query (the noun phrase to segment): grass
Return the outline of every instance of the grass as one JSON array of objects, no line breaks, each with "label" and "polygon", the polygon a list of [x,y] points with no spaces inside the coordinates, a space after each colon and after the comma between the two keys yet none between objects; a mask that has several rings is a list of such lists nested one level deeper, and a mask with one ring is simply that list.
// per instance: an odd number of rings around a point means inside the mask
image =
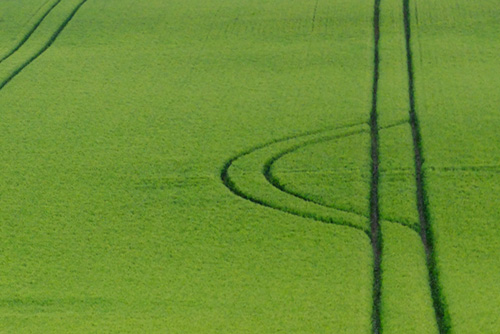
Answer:
[{"label": "grass", "polygon": [[[339,3],[335,11],[340,19],[347,15],[367,24],[354,29],[347,26],[338,32],[339,39],[362,56],[356,62],[342,48],[336,57],[343,67],[327,61],[338,46],[329,41],[339,26],[330,16],[334,8],[318,8],[316,36],[310,36],[312,3],[290,8],[287,1],[270,5],[263,2],[214,2],[199,6],[200,2],[87,2],[53,45],[0,91],[2,139],[2,235],[8,240],[3,244],[2,271],[2,312],[1,331],[51,333],[72,332],[169,332],[173,333],[298,332],[369,332],[370,326],[371,280],[369,241],[363,233],[318,223],[256,206],[235,196],[222,185],[219,178],[221,164],[232,155],[254,145],[279,137],[320,127],[337,112],[344,112],[339,125],[362,121],[368,110],[370,78],[362,67],[348,86],[344,84],[352,63],[360,63],[370,71],[370,5],[361,11],[349,2]],[[338,92],[352,96],[351,101],[337,101],[325,83],[338,85]],[[297,65],[309,59],[312,65],[299,71]],[[364,36],[366,42],[350,42],[353,36]],[[358,95],[364,84],[366,100]],[[352,101],[361,106],[352,114]],[[336,102],[336,111],[325,107]],[[302,114],[307,108],[315,117]],[[316,79],[325,69],[329,74]],[[258,9],[254,15],[248,8]]]},{"label": "grass", "polygon": [[[379,181],[374,193],[370,141],[370,117],[374,71],[373,3],[357,0],[315,1],[214,0],[88,1],[75,12],[81,0],[63,0],[43,18],[54,1],[6,1],[0,4],[0,56],[13,49],[39,20],[40,24],[16,52],[0,65],[0,80],[6,83],[0,90],[0,234],[2,238],[0,265],[0,333],[442,333],[495,333],[500,326],[496,313],[500,301],[499,280],[498,185],[498,78],[498,6],[490,1],[410,1],[415,108],[420,127],[424,183],[436,268],[450,330],[441,328],[433,307],[424,242],[421,237],[412,131],[409,120],[410,105],[402,1],[381,0],[377,102]],[[373,202],[380,213],[381,281],[374,283],[374,256],[370,238],[370,216]],[[381,283],[380,319],[372,319],[374,286]]]},{"label": "grass", "polygon": [[[370,187],[369,167],[370,163],[368,152],[369,134],[365,132],[331,141],[322,142],[306,146],[282,157],[273,166],[275,178],[287,189],[303,195],[307,198],[326,206],[337,207],[344,210],[354,212],[367,218],[369,214],[368,194]],[[337,157],[332,164],[332,156]]]},{"label": "grass", "polygon": [[54,1],[34,0],[32,1],[24,0],[18,1],[6,1],[0,4],[1,11],[0,22],[2,33],[0,37],[0,59],[3,59],[23,38],[43,15],[50,6],[49,2],[53,2]]},{"label": "grass", "polygon": [[[497,27],[498,10],[492,2],[484,1],[469,3],[456,1],[440,2],[419,3],[419,14],[418,37],[415,42],[421,62],[417,62],[417,90],[418,106],[421,111],[421,126],[426,160],[425,164],[430,212],[436,238],[438,265],[442,274],[442,289],[447,298],[452,327],[456,333],[493,333],[499,329],[498,319],[494,314],[500,302],[500,292],[493,280],[498,280],[498,258],[492,255],[497,253],[500,236],[493,222],[498,220],[496,188],[498,174],[494,170],[483,170],[483,166],[496,166],[499,154],[497,143],[499,118],[495,110],[498,100],[496,92],[499,82],[493,70],[499,66],[498,57],[491,56],[500,50],[500,45],[492,33]],[[444,19],[437,21],[436,13]]]}]

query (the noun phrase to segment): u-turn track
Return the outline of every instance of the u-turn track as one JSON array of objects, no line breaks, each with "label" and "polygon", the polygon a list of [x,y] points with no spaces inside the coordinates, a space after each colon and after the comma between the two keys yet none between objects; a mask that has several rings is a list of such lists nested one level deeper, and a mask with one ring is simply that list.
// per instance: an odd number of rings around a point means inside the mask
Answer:
[{"label": "u-turn track", "polygon": [[[259,205],[278,210],[301,217],[315,220],[320,222],[353,228],[364,233],[371,241],[373,255],[372,318],[372,333],[378,334],[383,332],[381,317],[382,265],[383,237],[380,226],[381,220],[379,212],[379,131],[404,124],[410,125],[413,139],[415,167],[416,201],[419,217],[418,227],[402,225],[419,234],[426,254],[426,261],[430,291],[438,329],[440,334],[446,334],[450,332],[450,324],[445,301],[440,289],[439,276],[436,264],[432,232],[426,198],[424,177],[421,138],[415,103],[415,91],[414,74],[411,44],[410,4],[408,0],[403,0],[403,23],[405,39],[407,68],[408,72],[408,90],[409,120],[403,120],[381,128],[378,123],[378,85],[381,74],[379,70],[380,57],[379,50],[379,42],[382,36],[380,29],[380,16],[381,0],[374,0],[373,13],[373,68],[372,103],[368,123],[369,129],[354,129],[358,124],[341,127],[332,127],[283,138],[253,147],[227,160],[222,167],[220,177],[225,186],[235,195]],[[342,212],[353,215],[360,215],[333,205],[325,205],[311,199],[297,191],[292,191],[283,186],[272,174],[272,167],[274,163],[286,155],[299,149],[315,143],[333,141],[346,136],[358,135],[362,133],[369,133],[371,140],[370,156],[371,160],[370,205],[370,212],[369,219],[369,227],[365,227],[352,223],[306,211],[300,208],[274,202],[267,198],[257,196],[233,179],[231,172],[235,163],[241,159],[247,158],[259,151],[268,149],[275,145],[289,142],[288,146],[270,154],[254,172],[261,173],[271,187],[296,199],[319,206],[327,207],[335,212]],[[332,131],[337,131],[348,129],[347,133],[339,134],[328,134]],[[317,138],[306,140],[307,136],[313,136],[325,134]],[[399,223],[395,220],[382,220],[393,223]]]}]

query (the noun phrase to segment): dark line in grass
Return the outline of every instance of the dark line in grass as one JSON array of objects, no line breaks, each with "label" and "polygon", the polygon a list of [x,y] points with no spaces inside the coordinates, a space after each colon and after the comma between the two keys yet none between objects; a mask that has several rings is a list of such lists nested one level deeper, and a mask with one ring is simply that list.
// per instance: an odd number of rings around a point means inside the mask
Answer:
[{"label": "dark line in grass", "polygon": [[[259,198],[246,193],[238,187],[236,183],[232,180],[229,174],[229,170],[235,161],[259,150],[270,146],[274,144],[284,142],[303,137],[324,133],[330,130],[337,129],[343,129],[361,125],[367,123],[360,123],[351,125],[339,127],[330,127],[319,130],[302,133],[273,140],[246,150],[234,156],[225,162],[221,170],[220,177],[223,184],[235,195],[256,204],[296,216],[311,219],[319,222],[352,228],[361,231],[372,241],[373,237],[372,231],[346,222],[337,222],[330,218],[312,213],[304,212],[288,207],[281,206],[270,203],[264,199]],[[309,202],[322,206],[331,208],[335,210],[351,214],[360,215],[355,212],[334,207],[327,206],[304,197],[300,194],[295,194],[284,190],[277,184],[271,171],[273,164],[283,156],[308,145],[339,139],[369,131],[365,129],[351,131],[347,133],[327,136],[306,141],[295,145],[273,156],[266,161],[262,169],[262,173],[270,184],[283,192]],[[374,282],[374,288],[378,288],[378,305],[374,297],[374,308],[376,304],[378,309],[379,319],[373,318],[373,333],[381,333],[380,318],[380,297],[381,281],[379,278],[378,283]],[[419,232],[418,227],[406,225],[396,221],[386,219],[383,221],[399,224],[417,233]],[[387,129],[407,123],[407,119],[379,128],[379,130]],[[379,253],[378,268],[380,268],[381,263],[381,250]],[[374,267],[374,275],[381,275],[381,269],[376,272]],[[377,209],[376,217],[379,226],[380,218]],[[377,236],[380,249],[381,245],[380,236]],[[379,232],[380,234],[380,226],[378,227]]]},{"label": "dark line in grass", "polygon": [[268,142],[254,147],[234,156],[225,162],[221,170],[220,177],[223,184],[235,195],[259,205],[291,214],[300,217],[312,219],[320,222],[353,228],[358,230],[369,236],[368,231],[358,226],[348,223],[342,223],[336,222],[331,219],[289,208],[277,206],[267,202],[266,201],[252,196],[239,189],[229,175],[229,169],[235,161],[256,151],[277,143],[284,142],[302,137],[323,133],[330,130],[348,128],[364,124],[366,122],[338,127],[330,127],[319,130],[306,132],[296,135],[289,136],[274,140]]},{"label": "dark line in grass", "polygon": [[315,28],[316,19],[318,6],[319,2],[319,0],[316,0],[315,3],[313,13],[311,27],[311,32],[313,32]]},{"label": "dark line in grass", "polygon": [[50,38],[44,46],[37,52],[25,62],[21,65],[6,78],[0,85],[0,91],[4,87],[23,70],[34,61],[50,47],[59,36],[64,29],[73,18],[77,12],[83,5],[88,0],[83,0],[76,6],[70,14],[63,22]]},{"label": "dark line in grass", "polygon": [[[309,145],[317,143],[326,142],[368,132],[367,130],[359,130],[361,131],[352,132],[346,135],[341,135],[325,137],[297,145],[291,147],[273,156],[265,162],[262,172],[267,181],[274,187],[283,192],[298,198],[307,202],[309,202],[328,208],[334,209],[342,212],[354,214],[367,218],[371,216],[352,210],[345,209],[331,204],[325,204],[306,195],[288,188],[280,182],[279,178],[276,177],[273,172],[273,167],[276,162],[285,156]],[[414,225],[409,225],[387,218],[382,219],[391,223],[399,224],[419,233],[419,228]],[[386,129],[402,125],[407,123],[407,121],[399,122],[383,127]]]},{"label": "dark line in grass", "polygon": [[0,59],[0,64],[11,56],[22,47],[22,46],[31,36],[44,20],[50,13],[62,0],[57,0],[57,1],[53,3],[50,7],[39,19],[33,26],[31,29],[19,42],[10,52]]},{"label": "dark line in grass", "polygon": [[221,172],[221,179],[223,183],[231,192],[240,197],[253,203],[276,210],[297,216],[299,217],[311,219],[319,222],[351,228],[358,230],[362,232],[366,235],[368,235],[367,231],[361,227],[346,222],[344,223],[340,223],[324,217],[310,213],[304,212],[290,208],[274,205],[265,201],[247,194],[238,188],[231,178],[228,176],[228,171],[232,164],[238,158],[234,158],[227,161],[223,168]]},{"label": "dark line in grass", "polygon": [[329,208],[348,213],[354,213],[358,215],[363,216],[362,214],[352,211],[340,208],[332,205],[328,205],[315,200],[295,191],[286,188],[272,172],[273,165],[279,160],[285,156],[307,146],[319,143],[331,141],[337,139],[345,138],[356,135],[369,132],[367,130],[362,130],[354,131],[344,135],[330,136],[299,144],[282,151],[268,159],[263,166],[262,172],[267,181],[273,186],[279,190],[305,201]]},{"label": "dark line in grass", "polygon": [[379,51],[380,27],[380,6],[381,0],[374,0],[373,30],[374,42],[374,65],[372,95],[372,106],[370,114],[371,155],[372,162],[371,169],[370,209],[370,219],[371,241],[373,252],[374,263],[373,268],[373,295],[372,318],[372,333],[377,334],[382,333],[381,318],[381,297],[382,275],[381,263],[382,261],[382,238],[379,217],[379,200],[378,196],[379,178],[379,141],[378,126],[377,101],[379,74],[379,64],[380,60]]},{"label": "dark line in grass", "polygon": [[468,166],[436,166],[432,167],[432,166],[426,168],[429,170],[441,172],[487,172],[496,173],[500,172],[500,165],[472,165]]},{"label": "dark line in grass", "polygon": [[422,167],[423,161],[421,134],[415,104],[415,95],[414,76],[413,59],[411,45],[411,32],[410,9],[409,0],[403,0],[404,27],[405,33],[407,64],[409,86],[409,112],[413,141],[415,161],[417,196],[417,203],[420,225],[420,234],[425,249],[430,289],[438,328],[440,334],[446,334],[450,332],[451,328],[449,316],[446,303],[442,293],[439,278],[439,273],[436,262],[433,231],[430,225],[430,220],[425,183],[424,171]]}]

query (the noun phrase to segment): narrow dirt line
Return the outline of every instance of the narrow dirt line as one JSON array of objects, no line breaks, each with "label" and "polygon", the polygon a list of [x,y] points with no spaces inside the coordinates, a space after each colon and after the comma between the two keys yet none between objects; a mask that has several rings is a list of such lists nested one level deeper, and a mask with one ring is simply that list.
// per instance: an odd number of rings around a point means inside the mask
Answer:
[{"label": "narrow dirt line", "polygon": [[3,57],[0,60],[0,64],[11,56],[20,49],[31,36],[50,13],[62,0],[58,0],[52,4],[49,8],[39,19],[33,26],[28,33],[24,36],[23,37],[16,46]]},{"label": "narrow dirt line", "polygon": [[379,50],[380,28],[380,6],[381,0],[374,0],[373,30],[374,42],[374,64],[373,77],[372,100],[372,106],[370,116],[371,154],[372,163],[371,168],[370,210],[370,220],[371,242],[373,250],[373,257],[374,261],[373,270],[373,295],[372,318],[372,333],[377,334],[382,333],[381,320],[381,297],[382,275],[381,267],[382,255],[382,238],[379,217],[379,200],[378,196],[379,180],[379,142],[377,104],[377,100],[379,76],[379,65],[380,61]]},{"label": "narrow dirt line", "polygon": [[316,0],[314,6],[313,13],[311,21],[311,32],[314,32],[315,28],[317,12],[318,8],[319,0]]},{"label": "narrow dirt line", "polygon": [[415,104],[415,97],[414,74],[413,59],[411,45],[411,41],[410,0],[403,0],[404,24],[406,46],[407,66],[409,86],[409,114],[413,140],[416,178],[417,196],[417,206],[420,224],[420,233],[426,254],[426,261],[428,272],[428,277],[436,320],[440,334],[445,334],[450,333],[451,329],[450,321],[445,300],[441,290],[439,276],[439,272],[436,263],[433,232],[430,223],[425,184],[424,172],[422,167],[423,161],[421,134]]},{"label": "narrow dirt line", "polygon": [[82,0],[73,10],[70,14],[62,23],[58,28],[52,35],[42,48],[26,61],[22,64],[14,71],[4,81],[0,83],[0,90],[2,89],[14,78],[23,70],[28,66],[47,50],[54,42],[58,38],[60,34],[68,24],[73,18],[77,12],[88,0]]}]

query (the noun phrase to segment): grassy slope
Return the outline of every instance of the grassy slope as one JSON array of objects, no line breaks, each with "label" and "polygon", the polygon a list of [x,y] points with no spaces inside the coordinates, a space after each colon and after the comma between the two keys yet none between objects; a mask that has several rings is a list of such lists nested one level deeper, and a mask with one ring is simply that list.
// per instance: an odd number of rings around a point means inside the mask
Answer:
[{"label": "grassy slope", "polygon": [[228,333],[303,332],[369,333],[371,298],[371,258],[368,238],[358,232],[306,220],[254,205],[231,194],[219,181],[219,171],[225,159],[249,146],[291,133],[318,128],[333,121],[345,124],[365,120],[369,109],[371,68],[371,6],[362,1],[342,1],[319,5],[314,29],[311,33],[314,1],[295,2],[283,1],[190,1],[88,1],[53,46],[0,92],[1,180],[1,256],[0,331],[8,333],[103,333],[165,332],[174,333]]},{"label": "grassy slope", "polygon": [[500,307],[500,257],[499,202],[498,198],[500,178],[498,162],[500,158],[499,138],[500,117],[498,112],[500,80],[498,76],[500,45],[498,37],[500,11],[497,2],[484,0],[478,1],[418,1],[418,21],[414,19],[415,36],[412,44],[416,50],[417,108],[421,119],[427,188],[430,206],[430,213],[437,244],[438,265],[441,271],[443,290],[449,306],[452,328],[455,333],[497,333],[500,326],[498,311]]}]

